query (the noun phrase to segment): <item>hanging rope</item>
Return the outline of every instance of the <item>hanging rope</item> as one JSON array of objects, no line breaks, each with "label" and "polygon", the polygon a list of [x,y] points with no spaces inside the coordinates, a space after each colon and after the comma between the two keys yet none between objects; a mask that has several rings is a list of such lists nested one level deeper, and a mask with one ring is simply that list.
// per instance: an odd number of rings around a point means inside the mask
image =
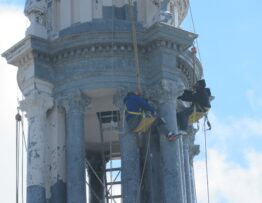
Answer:
[{"label": "hanging rope", "polygon": [[21,122],[22,132],[23,141],[23,145],[27,153],[28,150],[25,136],[24,127],[24,118],[23,120],[24,117],[22,112],[22,118]]},{"label": "hanging rope", "polygon": [[[27,153],[27,146],[25,137],[24,126],[23,117],[24,117],[22,112],[20,115],[19,108],[17,107],[17,114],[15,115],[16,125],[16,203],[21,202],[23,203],[24,201],[24,149],[25,149]],[[17,97],[17,106],[20,106],[19,105],[19,101],[20,101],[19,97],[20,97],[19,93],[20,93],[18,86],[17,87],[16,91]],[[23,96],[22,94],[22,99],[24,99]],[[20,154],[21,151],[21,156]],[[21,162],[21,167],[20,165]],[[21,185],[21,190],[20,188]],[[20,176],[21,174],[21,178]],[[20,182],[21,180],[21,184]],[[21,191],[21,195],[20,193]]]},{"label": "hanging rope", "polygon": [[[208,119],[208,117],[207,113],[205,113],[204,120],[203,128],[204,132],[204,136],[205,150],[205,165],[206,177],[206,181],[207,193],[208,203],[210,203],[210,199],[209,182],[208,163],[207,146],[207,136],[206,134],[207,130],[211,130],[211,125]],[[189,7],[192,24],[193,28],[193,32],[196,33],[195,25],[194,20],[190,3],[189,2]],[[202,64],[202,61],[198,41],[196,38],[196,44],[198,52],[198,57],[201,64]],[[191,49],[192,53],[196,52],[196,50],[193,45],[193,48]],[[196,56],[194,56],[193,64],[194,68],[195,69],[195,60]],[[206,130],[205,125],[209,126],[208,127]],[[194,69],[194,73],[195,71]],[[199,126],[199,123],[198,124]]]},{"label": "hanging rope", "polygon": [[196,81],[195,73],[196,71],[196,55],[197,51],[195,46],[194,45],[191,49],[192,57],[193,70],[192,79],[193,80],[192,83],[192,90],[194,85],[195,85]]},{"label": "hanging rope", "polygon": [[207,117],[205,117],[204,124],[204,128],[203,126],[204,131],[204,135],[205,149],[205,161],[206,177],[206,181],[207,193],[208,203],[210,203],[209,187],[209,179],[208,166],[208,162],[207,147],[207,140],[206,131],[209,129],[205,129],[205,124],[207,121]]},{"label": "hanging rope", "polygon": [[[109,141],[110,139],[109,146],[109,157],[110,165],[109,163],[110,173],[110,180],[112,183],[113,176],[113,172],[112,170],[113,168],[112,144],[112,135],[113,129],[114,115],[114,111],[112,108],[111,114],[111,118],[110,125],[111,123],[110,132]],[[112,59],[111,64],[112,68],[112,77],[114,77],[114,66],[115,66],[114,61],[114,45],[115,21],[115,0],[112,0],[112,36],[111,40],[112,52]],[[110,195],[113,196],[113,191],[112,186],[111,184],[109,188],[107,188],[108,193],[109,191],[110,193]],[[105,179],[107,182],[107,177],[106,166],[105,169]],[[112,197],[110,201],[112,203],[112,199],[115,203],[115,199]],[[107,197],[107,201],[108,203],[108,199]],[[116,78],[112,78],[114,79]]]},{"label": "hanging rope", "polygon": [[[191,20],[193,28],[193,32],[196,33],[195,25],[192,11],[190,1],[189,4],[189,8]],[[198,52],[198,56],[201,64],[202,64],[201,55],[200,54],[200,50],[199,46],[198,41],[199,40],[195,39]]]},{"label": "hanging rope", "polygon": [[[105,151],[104,146],[104,139],[102,126],[101,113],[99,113],[99,120],[100,134],[101,144],[102,146],[101,153],[103,165],[104,166],[103,168],[105,175],[103,177],[105,183],[107,182],[106,171],[105,169],[106,167]],[[107,197],[107,188],[106,191],[105,197]],[[108,198],[106,198],[107,203],[108,203]],[[105,187],[107,187],[106,184]]]},{"label": "hanging rope", "polygon": [[[27,153],[27,148],[25,139],[23,122],[23,118],[19,112],[18,110],[17,113],[15,117],[16,123],[16,203],[18,203],[20,199],[20,194],[21,196],[21,202],[23,203],[24,201],[24,149],[25,147]],[[20,174],[21,172],[21,176],[20,178]],[[20,185],[20,181],[21,179],[21,183]],[[21,185],[21,189],[20,191],[20,187]],[[21,156],[20,154],[21,151]],[[20,165],[21,162],[21,167]],[[21,195],[20,193],[21,191]]]},{"label": "hanging rope", "polygon": [[136,69],[137,87],[137,89],[140,93],[141,91],[141,85],[140,72],[140,68],[138,54],[137,37],[136,24],[135,17],[133,11],[134,7],[133,6],[133,1],[131,0],[129,0],[129,6],[130,16],[132,28],[132,39],[134,52],[134,56]]},{"label": "hanging rope", "polygon": [[20,166],[19,168],[20,156],[19,154],[20,150],[20,135],[19,137],[20,133],[19,122],[21,121],[21,117],[19,113],[17,113],[15,117],[16,121],[16,203],[20,202],[19,201],[19,179],[20,181],[19,173],[20,169],[19,171]]},{"label": "hanging rope", "polygon": [[[192,57],[193,68],[192,81],[193,79],[192,84],[192,91],[193,89],[193,88],[196,82],[195,72],[196,68],[196,55],[197,51],[194,45],[191,49]],[[193,110],[193,121],[197,120],[196,119],[196,105],[194,105]],[[199,129],[199,121],[197,121],[197,132]]]},{"label": "hanging rope", "polygon": [[141,176],[139,184],[139,188],[137,193],[136,202],[137,203],[139,202],[140,192],[141,194],[141,188],[144,176],[146,166],[148,157],[148,154],[150,150],[151,134],[151,127],[147,134],[148,139],[146,149],[146,153],[144,162]]},{"label": "hanging rope", "polygon": [[[21,187],[22,192],[21,197],[22,195],[21,199],[22,197],[22,203],[24,202],[24,191],[23,193],[24,189],[24,177],[23,179],[24,175],[24,150],[22,146],[22,167],[21,165],[22,169],[22,173],[21,171],[22,175],[22,189]],[[23,147],[24,140],[22,137],[22,145]]]}]

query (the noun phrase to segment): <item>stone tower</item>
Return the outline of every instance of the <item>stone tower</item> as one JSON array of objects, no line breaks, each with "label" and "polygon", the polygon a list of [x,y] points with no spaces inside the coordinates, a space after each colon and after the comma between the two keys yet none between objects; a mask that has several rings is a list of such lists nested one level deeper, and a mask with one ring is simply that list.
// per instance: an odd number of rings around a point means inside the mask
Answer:
[{"label": "stone tower", "polygon": [[[137,40],[137,54],[139,63],[141,87],[147,97],[151,99],[171,130],[177,131],[176,111],[179,107],[176,100],[184,88],[190,87],[195,80],[202,78],[202,67],[198,60],[194,60],[189,49],[197,35],[178,28],[188,12],[189,0],[31,0],[27,0],[24,11],[31,23],[26,32],[26,37],[2,54],[9,63],[18,67],[17,80],[25,99],[20,102],[20,109],[26,112],[29,126],[28,133],[27,178],[27,203],[84,203],[88,202],[161,203],[194,203],[196,199],[194,187],[193,166],[193,158],[199,148],[194,143],[194,132],[172,143],[152,130],[150,135],[144,136],[138,141],[138,137],[127,129],[123,117],[123,98],[128,91],[134,91],[137,86],[136,68],[134,47],[134,32]],[[119,195],[113,195],[108,188],[120,184],[122,189]],[[106,173],[114,173],[117,169],[122,173],[115,183]],[[117,166],[109,168],[107,163],[118,160]]]}]

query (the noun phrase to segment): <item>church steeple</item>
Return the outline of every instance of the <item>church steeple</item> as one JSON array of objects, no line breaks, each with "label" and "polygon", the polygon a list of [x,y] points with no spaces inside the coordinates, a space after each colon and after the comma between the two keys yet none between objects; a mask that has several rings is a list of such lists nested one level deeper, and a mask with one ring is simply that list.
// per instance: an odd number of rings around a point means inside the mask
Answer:
[{"label": "church steeple", "polygon": [[176,101],[185,88],[190,87],[197,80],[202,78],[203,72],[201,64],[189,49],[198,35],[178,28],[186,15],[189,4],[187,0],[31,0],[27,0],[24,12],[32,23],[27,30],[27,36],[3,54],[9,64],[18,66],[17,79],[18,85],[24,96],[19,108],[26,113],[28,120],[27,164],[26,171],[27,176],[26,191],[27,203],[97,203],[113,201],[127,203],[160,203],[195,203],[196,199],[193,169],[193,158],[198,151],[198,146],[194,144],[194,128],[190,129],[187,136],[181,136],[172,144],[164,135],[153,128],[146,135],[141,137],[128,128],[124,99],[128,92],[135,91],[140,87],[145,96],[150,99],[170,131],[177,132],[177,110],[184,105]]}]

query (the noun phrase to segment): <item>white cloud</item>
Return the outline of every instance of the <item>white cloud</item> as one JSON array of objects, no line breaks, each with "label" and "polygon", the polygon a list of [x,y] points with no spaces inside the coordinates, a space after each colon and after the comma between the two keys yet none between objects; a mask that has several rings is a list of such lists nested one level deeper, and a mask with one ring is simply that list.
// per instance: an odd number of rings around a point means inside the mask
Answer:
[{"label": "white cloud", "polygon": [[[262,195],[261,191],[262,185],[262,154],[261,150],[262,136],[262,119],[247,117],[228,117],[218,118],[215,114],[211,113],[210,118],[213,128],[211,132],[208,132],[207,138],[208,148],[209,185],[210,191],[210,201],[213,203],[245,203],[247,202],[258,203],[262,202]],[[207,203],[207,196],[205,170],[205,160],[196,160],[194,163],[195,167],[196,187],[198,199],[198,203]],[[199,158],[203,157],[204,151],[204,140],[200,133],[197,134],[197,142],[200,142],[201,148],[201,154]],[[256,139],[256,145],[252,141]]]},{"label": "white cloud", "polygon": [[29,24],[29,22],[25,16],[24,16],[22,8],[18,8],[13,6],[4,6],[0,4],[0,23],[2,30],[1,28],[0,37],[0,51],[1,53],[7,49],[9,48],[20,40],[25,36],[25,29]]},{"label": "white cloud", "polygon": [[[209,157],[208,161],[209,171],[209,181],[210,197],[210,201],[214,203],[223,203],[227,202],[232,203],[245,203],[249,202],[256,203],[262,203],[262,195],[261,191],[262,185],[262,153],[248,152],[246,156],[246,166],[244,167],[238,164],[231,160],[228,160],[226,155],[215,149],[211,149],[213,150],[209,150]],[[196,187],[198,198],[198,203],[203,203],[207,202],[206,178],[205,173],[205,161],[195,161]]]},{"label": "white cloud", "polygon": [[236,136],[241,139],[248,139],[252,137],[257,137],[262,138],[262,117],[258,118],[255,115],[254,117],[246,116],[239,117],[233,116],[229,116],[218,118],[215,114],[211,112],[209,115],[209,118],[212,124],[212,135],[216,136],[220,141],[223,139],[229,139]]},{"label": "white cloud", "polygon": [[[254,89],[249,89],[246,93],[247,98],[250,105],[253,111],[257,111],[257,110],[262,108],[262,98],[261,91],[258,91]],[[259,84],[259,89],[261,86],[261,84]]]}]

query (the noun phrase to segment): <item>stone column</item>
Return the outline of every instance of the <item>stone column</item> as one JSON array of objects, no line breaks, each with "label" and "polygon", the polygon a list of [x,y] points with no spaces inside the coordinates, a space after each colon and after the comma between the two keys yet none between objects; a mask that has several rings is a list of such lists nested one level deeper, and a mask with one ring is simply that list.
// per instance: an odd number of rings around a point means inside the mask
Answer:
[{"label": "stone column", "polygon": [[193,194],[192,177],[193,179],[191,172],[191,167],[189,157],[189,153],[190,139],[191,135],[187,135],[183,137],[183,142],[184,160],[184,165],[185,177],[186,189],[186,193],[187,203],[194,203],[193,200]]},{"label": "stone column", "polygon": [[67,172],[66,170],[67,180],[67,203],[86,203],[86,191],[85,168],[85,142],[84,138],[85,134],[84,129],[84,119],[85,107],[87,106],[89,99],[79,92],[69,94],[66,98],[62,99],[62,104],[65,108],[66,112],[66,166]]},{"label": "stone column", "polygon": [[[182,168],[182,163],[181,144],[180,140],[173,142],[168,141],[165,136],[160,136],[160,150],[162,165],[160,170],[161,170],[163,189],[163,202],[168,203],[173,203],[175,200],[177,203],[181,203],[185,202],[184,191],[183,184],[184,186]],[[166,120],[166,124],[168,129],[175,132],[177,131],[176,108],[176,101],[177,97],[181,94],[182,85],[180,83],[163,80],[154,90],[157,94],[160,101],[159,108],[161,116]]]},{"label": "stone column", "polygon": [[48,158],[47,159],[47,166],[49,170],[47,174],[48,183],[46,188],[47,190],[47,203],[62,203],[66,202],[66,150],[65,115],[64,109],[54,103],[54,106],[48,115],[48,127],[47,144],[46,146]]},{"label": "stone column", "polygon": [[[143,160],[141,163],[141,170],[143,170],[144,168],[143,183],[141,190],[141,202],[146,203],[158,203],[162,202],[163,199],[161,181],[162,181],[162,177],[160,174],[160,170],[162,166],[160,162],[160,148],[159,144],[160,140],[160,137],[158,133],[155,129],[151,129],[151,134],[149,135],[145,135],[144,137],[146,140],[143,146],[140,155]],[[149,145],[148,144],[148,140],[149,142],[150,140]]]},{"label": "stone column", "polygon": [[137,135],[134,133],[128,130],[127,124],[124,118],[124,108],[123,99],[126,95],[127,91],[123,90],[119,90],[114,99],[116,104],[119,108],[121,112],[121,118],[123,122],[121,131],[120,140],[121,159],[122,169],[121,177],[122,183],[122,189],[123,203],[135,203],[133,202],[139,203],[140,201],[139,189],[140,177],[140,168],[139,149],[137,139]]},{"label": "stone column", "polygon": [[190,169],[189,167],[190,171],[189,172],[192,178],[190,179],[191,183],[192,191],[192,202],[195,203],[197,200],[196,194],[195,181],[194,172],[193,161],[194,157],[200,153],[200,145],[195,145],[194,143],[195,135],[196,131],[195,131],[190,138],[189,151],[189,159]]},{"label": "stone column", "polygon": [[46,201],[45,175],[46,175],[46,159],[45,155],[46,143],[46,114],[48,109],[52,108],[53,104],[53,99],[48,95],[37,91],[33,91],[25,100],[21,101],[20,106],[23,111],[26,111],[26,115],[28,119],[28,124],[29,126],[28,131],[28,135],[27,170],[27,203],[45,203]]}]

